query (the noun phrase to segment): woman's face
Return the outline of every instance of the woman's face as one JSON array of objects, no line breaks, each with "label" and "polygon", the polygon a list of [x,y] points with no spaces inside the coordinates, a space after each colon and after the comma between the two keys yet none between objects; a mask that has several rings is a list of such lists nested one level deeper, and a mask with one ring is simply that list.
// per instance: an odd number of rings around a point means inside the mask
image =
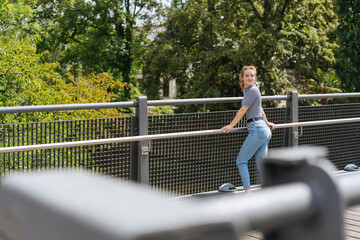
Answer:
[{"label": "woman's face", "polygon": [[246,88],[252,85],[253,84],[255,84],[256,79],[256,75],[255,70],[248,69],[250,70],[244,70],[243,79],[244,83],[244,87]]}]

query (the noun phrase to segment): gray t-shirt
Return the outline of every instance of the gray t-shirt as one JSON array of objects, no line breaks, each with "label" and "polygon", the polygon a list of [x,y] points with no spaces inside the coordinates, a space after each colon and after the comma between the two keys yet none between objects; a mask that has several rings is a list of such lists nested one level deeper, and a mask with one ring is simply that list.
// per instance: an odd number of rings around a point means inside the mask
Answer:
[{"label": "gray t-shirt", "polygon": [[262,117],[261,106],[261,95],[259,89],[254,84],[248,87],[249,88],[244,89],[244,97],[242,103],[242,105],[248,107],[248,109],[246,113],[246,116],[247,120],[253,118],[258,117]]}]

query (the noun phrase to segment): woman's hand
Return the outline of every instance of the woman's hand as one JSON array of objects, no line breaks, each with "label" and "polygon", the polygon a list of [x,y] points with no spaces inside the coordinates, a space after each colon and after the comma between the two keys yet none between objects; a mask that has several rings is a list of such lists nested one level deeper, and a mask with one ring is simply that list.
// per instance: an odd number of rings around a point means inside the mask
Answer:
[{"label": "woman's hand", "polygon": [[275,130],[276,129],[276,125],[274,123],[268,122],[268,124],[267,124],[270,128],[271,130]]},{"label": "woman's hand", "polygon": [[222,127],[221,130],[226,133],[229,133],[230,131],[233,127],[230,125],[229,125]]}]

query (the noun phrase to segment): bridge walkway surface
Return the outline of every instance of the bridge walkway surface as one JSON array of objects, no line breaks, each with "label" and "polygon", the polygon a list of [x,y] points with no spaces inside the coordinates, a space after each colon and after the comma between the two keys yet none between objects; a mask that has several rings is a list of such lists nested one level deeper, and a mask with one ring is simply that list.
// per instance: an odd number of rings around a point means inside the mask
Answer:
[{"label": "bridge walkway surface", "polygon": [[[360,238],[360,205],[357,206],[348,208],[345,212],[344,217],[345,227],[344,225],[345,229],[346,240],[359,240]],[[256,240],[263,239],[263,234],[259,231],[250,231],[252,232],[245,233],[240,240]]]}]

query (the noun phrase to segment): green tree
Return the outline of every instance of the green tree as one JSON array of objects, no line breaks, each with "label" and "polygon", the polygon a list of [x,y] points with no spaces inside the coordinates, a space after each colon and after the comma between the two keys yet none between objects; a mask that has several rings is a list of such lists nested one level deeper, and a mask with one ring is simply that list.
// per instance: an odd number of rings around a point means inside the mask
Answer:
[{"label": "green tree", "polygon": [[[227,18],[226,10],[224,6],[221,12],[215,9],[215,1],[209,1],[209,4],[199,1],[190,1],[184,4],[179,4],[180,8],[170,9],[165,24],[166,30],[158,35],[156,40],[148,46],[145,58],[145,65],[143,69],[144,77],[143,76],[142,88],[146,94],[151,98],[159,98],[158,90],[158,86],[163,87],[170,79],[176,79],[177,82],[179,95],[186,98],[199,97],[217,97],[223,95],[234,95],[240,88],[237,83],[236,74],[239,70],[238,62],[244,58],[236,54],[240,44],[234,43],[233,39],[237,36],[237,29],[225,23],[223,18]],[[224,2],[224,5],[231,4],[230,2]],[[237,89],[233,88],[237,85]]]},{"label": "green tree", "polygon": [[109,0],[85,0],[63,1],[45,0],[37,2],[36,9],[36,20],[42,28],[41,39],[38,43],[37,47],[39,52],[48,50],[50,53],[50,62],[60,62],[64,72],[69,70],[75,76],[86,75],[93,72],[98,73],[109,72],[116,78],[126,83],[123,94],[124,100],[130,99],[130,91],[129,84],[134,84],[134,76],[136,72],[137,57],[136,52],[140,42],[145,40],[144,34],[136,29],[136,21],[140,19],[146,15],[148,9],[156,8],[156,1],[152,0],[136,0],[132,1],[128,0],[121,1]]},{"label": "green tree", "polygon": [[175,78],[179,87],[179,95],[186,98],[193,97],[209,97],[240,96],[238,73],[243,65],[255,65],[258,69],[258,78],[262,93],[266,95],[282,94],[291,89],[305,89],[308,78],[317,80],[317,68],[325,72],[331,67],[334,60],[333,51],[337,45],[331,35],[337,24],[337,19],[332,0],[324,0],[308,1],[302,0],[294,1],[284,0],[280,1],[268,0],[264,1],[256,0],[228,1],[218,0],[209,0],[205,1],[188,1],[183,4],[177,4],[169,10],[166,16],[165,29],[150,46],[145,56],[144,77],[142,84],[144,91],[152,98],[159,98],[158,90],[155,86],[161,85],[160,79],[165,82]]},{"label": "green tree", "polygon": [[[124,84],[117,83],[111,75],[105,73],[99,74],[95,74],[75,80],[73,76],[68,74],[65,79],[58,73],[60,67],[58,63],[49,63],[45,61],[47,52],[37,54],[33,39],[28,37],[20,40],[12,36],[0,36],[0,107],[35,105],[63,104],[105,102],[110,102],[117,96],[111,92],[115,88],[123,88]],[[104,117],[117,116],[122,115],[115,108],[110,110],[90,111],[77,111],[70,113],[63,112],[47,113],[43,112],[39,113],[25,114],[2,114],[0,117],[0,123],[7,123],[67,119],[97,117]]]},{"label": "green tree", "polygon": [[[311,92],[320,94],[333,93],[341,93],[342,91],[340,87],[341,87],[341,82],[339,78],[335,73],[336,72],[332,69],[331,68],[328,72],[324,72],[318,68],[317,72],[316,77],[317,80],[313,79],[309,79],[308,82],[308,88],[309,88]],[[324,105],[328,104],[328,99],[321,99],[320,102],[323,106]]]},{"label": "green tree", "polygon": [[14,1],[16,0],[0,0],[0,35],[8,36],[15,35],[18,37],[22,37],[26,35],[29,29],[36,29],[36,27],[27,21],[32,18],[33,10],[30,5],[33,0],[24,1],[20,0]]},{"label": "green tree", "polygon": [[[255,1],[248,0],[253,10],[254,15],[253,28],[259,30],[259,36],[254,35],[253,37],[258,39],[255,48],[264,50],[259,55],[259,60],[257,64],[264,80],[264,94],[271,95],[282,92],[278,80],[283,78],[287,75],[283,70],[291,70],[292,74],[295,78],[295,82],[292,82],[292,87],[301,92],[307,92],[307,79],[314,79],[317,81],[317,68],[325,72],[331,67],[334,60],[333,50],[337,47],[335,40],[330,37],[336,27],[337,21],[337,17],[334,11],[333,0],[324,0],[308,1],[304,0],[292,1],[287,0],[281,1],[277,1],[277,4],[270,0],[264,1]],[[256,25],[260,24],[260,29]]]},{"label": "green tree", "polygon": [[337,75],[341,78],[342,89],[347,92],[360,92],[360,0],[337,0],[338,7],[339,25],[337,29],[337,34],[339,42],[340,47],[336,54],[336,62],[334,66],[336,70]]}]

